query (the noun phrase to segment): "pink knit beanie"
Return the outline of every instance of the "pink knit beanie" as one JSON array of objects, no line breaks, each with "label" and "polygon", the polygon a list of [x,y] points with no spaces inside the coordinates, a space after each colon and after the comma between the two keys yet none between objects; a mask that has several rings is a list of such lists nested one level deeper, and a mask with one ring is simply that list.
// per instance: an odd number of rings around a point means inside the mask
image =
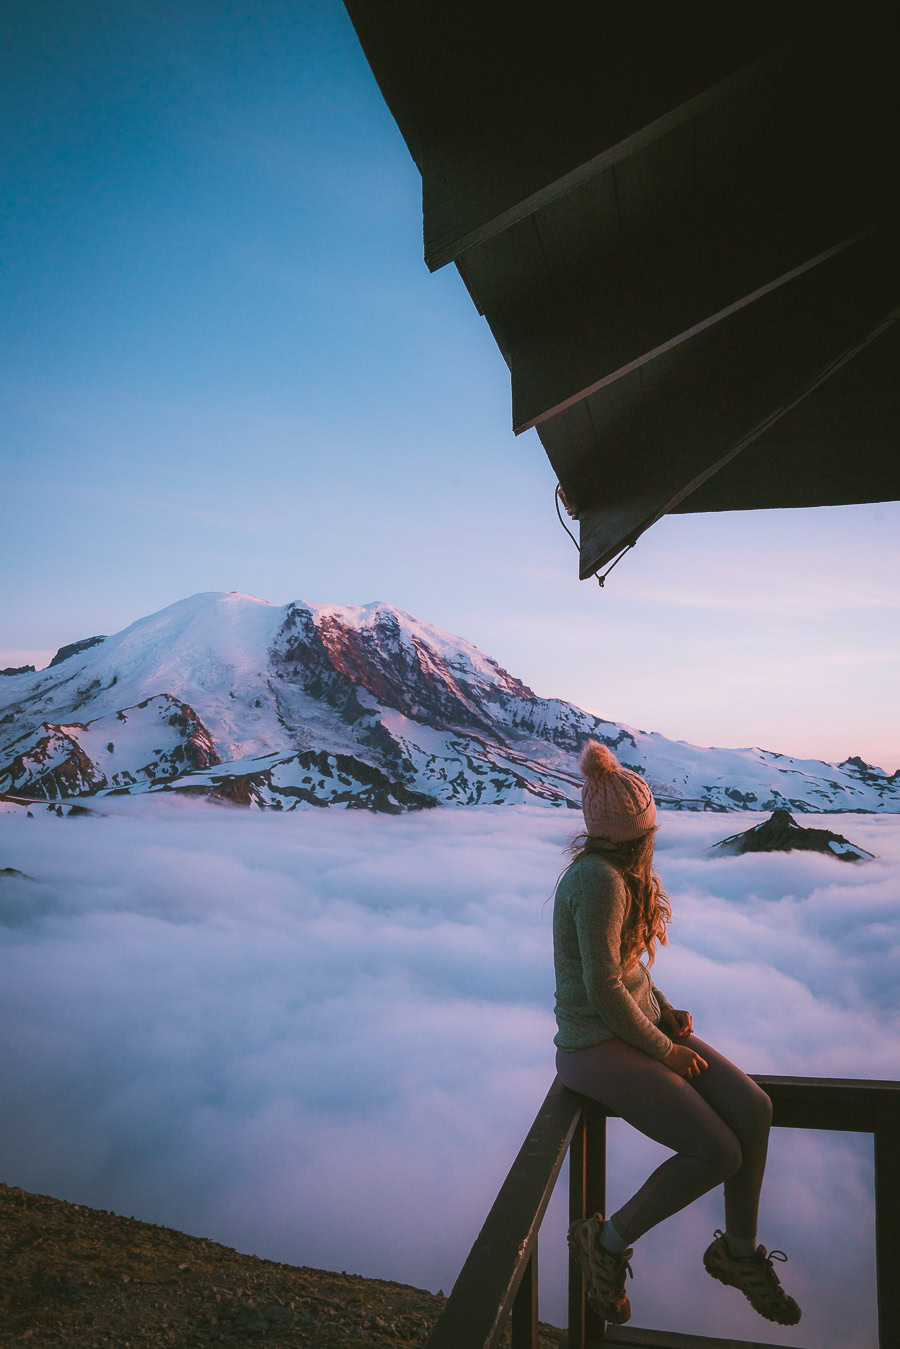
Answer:
[{"label": "pink knit beanie", "polygon": [[591,739],[584,748],[580,761],[580,767],[585,780],[582,791],[582,802],[587,834],[617,842],[630,841],[647,832],[656,822],[656,807],[650,788],[640,775],[623,767],[607,746]]}]

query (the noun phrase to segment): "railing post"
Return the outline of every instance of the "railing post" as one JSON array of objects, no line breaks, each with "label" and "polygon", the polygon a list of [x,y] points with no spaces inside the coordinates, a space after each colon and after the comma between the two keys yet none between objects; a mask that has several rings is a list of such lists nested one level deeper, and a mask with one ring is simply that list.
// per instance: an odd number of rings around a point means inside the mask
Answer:
[{"label": "railing post", "polygon": [[[569,1158],[569,1224],[586,1215],[586,1172],[587,1150],[586,1108],[583,1107],[570,1145]],[[583,1276],[579,1265],[570,1257],[568,1267],[568,1330],[567,1349],[585,1349],[585,1308],[586,1302]]]},{"label": "railing post", "polygon": [[[607,1112],[600,1105],[592,1103],[587,1112],[587,1138],[586,1197],[588,1214],[599,1212],[606,1215],[606,1130]],[[605,1322],[588,1304],[585,1319],[587,1347],[605,1338]]]},{"label": "railing post", "polygon": [[[605,1213],[606,1171],[606,1113],[601,1106],[586,1099],[570,1149],[569,1204],[569,1223],[597,1212]],[[568,1349],[586,1349],[605,1338],[605,1323],[586,1302],[583,1274],[576,1261],[570,1258],[568,1291]]]},{"label": "railing post", "polygon": [[513,1303],[511,1318],[511,1349],[538,1349],[538,1241],[535,1235],[531,1256],[526,1265],[524,1273]]},{"label": "railing post", "polygon": [[880,1114],[874,1133],[876,1264],[879,1343],[882,1349],[891,1349],[900,1344],[900,1280],[897,1276],[897,1263],[900,1250],[900,1119],[897,1111],[886,1108]]}]

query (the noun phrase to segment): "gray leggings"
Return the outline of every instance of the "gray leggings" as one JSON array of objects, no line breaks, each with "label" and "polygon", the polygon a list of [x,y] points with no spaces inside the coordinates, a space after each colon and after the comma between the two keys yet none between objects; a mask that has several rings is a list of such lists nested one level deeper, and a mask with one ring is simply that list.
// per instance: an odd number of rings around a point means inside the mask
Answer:
[{"label": "gray leggings", "polygon": [[556,1051],[557,1071],[565,1086],[597,1101],[649,1137],[676,1152],[661,1164],[641,1187],[611,1218],[617,1231],[629,1245],[654,1226],[724,1180],[726,1230],[734,1236],[755,1237],[760,1192],[765,1166],[772,1109],[768,1095],[727,1059],[693,1034],[675,1041],[696,1050],[710,1066],[690,1082],[644,1052],[616,1038],[574,1052]]}]

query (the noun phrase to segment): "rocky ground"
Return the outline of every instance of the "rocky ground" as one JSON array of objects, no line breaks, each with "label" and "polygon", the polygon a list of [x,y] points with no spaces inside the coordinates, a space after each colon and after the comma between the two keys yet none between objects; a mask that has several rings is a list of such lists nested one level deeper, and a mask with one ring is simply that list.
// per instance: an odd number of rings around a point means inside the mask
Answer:
[{"label": "rocky ground", "polygon": [[[318,1349],[377,1349],[423,1345],[443,1306],[445,1297],[400,1284],[278,1263],[243,1254],[215,1242],[105,1211],[87,1208],[0,1184],[0,1347],[66,1346],[79,1349],[155,1349],[208,1346],[314,1346]],[[540,1349],[556,1349],[560,1332],[542,1324]]]}]

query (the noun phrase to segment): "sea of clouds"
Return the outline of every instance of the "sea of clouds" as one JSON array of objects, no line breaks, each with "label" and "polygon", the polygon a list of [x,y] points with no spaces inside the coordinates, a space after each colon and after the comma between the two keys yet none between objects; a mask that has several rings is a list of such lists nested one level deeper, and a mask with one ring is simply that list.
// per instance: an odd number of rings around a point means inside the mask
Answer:
[{"label": "sea of clouds", "polygon": [[[577,815],[529,806],[435,811],[394,818],[330,809],[280,815],[159,799],[110,803],[103,818],[0,816],[0,867],[15,867],[31,879],[0,878],[0,1074],[6,1096],[0,1124],[0,1178],[13,1185],[204,1235],[260,1256],[449,1290],[553,1076],[552,892]],[[710,857],[707,845],[761,817],[665,814],[661,817],[657,861],[676,914],[653,976],[675,1005],[692,1010],[696,1032],[751,1073],[900,1078],[897,955],[900,920],[900,819],[842,815],[821,821],[878,855],[857,866],[814,854]],[[870,1136],[775,1130],[763,1198],[759,1239],[791,1256],[778,1270],[805,1312],[796,1329],[773,1326],[703,1272],[699,1256],[723,1219],[719,1189],[649,1233],[636,1245],[630,1291],[636,1325],[826,1349],[871,1349],[876,1344],[872,1143]],[[619,1121],[610,1122],[609,1208],[617,1207],[667,1153]],[[565,1324],[565,1185],[559,1185],[541,1233],[541,1316]]]}]

